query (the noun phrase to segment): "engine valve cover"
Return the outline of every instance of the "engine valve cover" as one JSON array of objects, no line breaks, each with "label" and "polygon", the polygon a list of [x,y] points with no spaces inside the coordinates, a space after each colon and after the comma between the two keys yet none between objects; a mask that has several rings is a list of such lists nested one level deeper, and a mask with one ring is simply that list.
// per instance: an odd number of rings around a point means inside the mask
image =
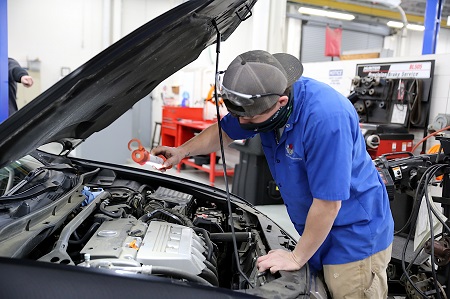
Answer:
[{"label": "engine valve cover", "polygon": [[146,234],[137,255],[137,261],[145,265],[163,266],[180,269],[189,273],[199,275],[206,266],[204,262],[207,258],[202,254],[206,251],[204,242],[191,228],[180,225],[163,222],[152,221],[149,226]]},{"label": "engine valve cover", "polygon": [[94,236],[90,239],[82,250],[80,254],[89,254],[92,260],[99,259],[117,259],[134,260],[137,254],[137,250],[142,241],[141,237],[136,236],[138,232],[143,235],[147,229],[147,225],[141,221],[124,218],[105,222],[101,225]]}]

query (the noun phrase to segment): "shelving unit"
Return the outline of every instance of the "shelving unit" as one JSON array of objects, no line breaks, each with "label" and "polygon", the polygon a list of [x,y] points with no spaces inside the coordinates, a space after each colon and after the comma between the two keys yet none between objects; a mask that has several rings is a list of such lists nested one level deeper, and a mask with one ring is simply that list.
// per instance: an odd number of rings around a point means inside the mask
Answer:
[{"label": "shelving unit", "polygon": [[[163,107],[163,117],[161,129],[162,145],[175,147],[179,146],[215,122],[212,121],[203,121],[203,108]],[[216,166],[221,164],[216,164],[216,153],[214,152],[210,154],[210,165],[199,165],[188,158],[183,159],[177,166],[177,171],[180,172],[183,164],[187,165],[208,173],[211,186],[214,186],[215,178],[217,176],[223,176],[224,173],[223,168],[217,169]],[[226,169],[226,174],[230,176],[234,175],[234,168]]]}]

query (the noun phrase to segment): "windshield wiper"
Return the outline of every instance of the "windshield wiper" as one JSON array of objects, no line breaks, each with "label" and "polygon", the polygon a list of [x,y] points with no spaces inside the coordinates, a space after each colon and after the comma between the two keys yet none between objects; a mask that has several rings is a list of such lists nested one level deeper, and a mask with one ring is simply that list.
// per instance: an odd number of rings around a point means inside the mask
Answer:
[{"label": "windshield wiper", "polygon": [[60,186],[59,182],[51,181],[53,182],[46,181],[42,183],[34,186],[23,192],[17,194],[6,196],[0,197],[0,204],[6,203],[19,200],[35,197],[44,193],[48,192],[53,191],[59,188]]},{"label": "windshield wiper", "polygon": [[[17,190],[19,190],[24,186],[29,183],[34,179],[44,173],[48,172],[48,170],[63,171],[69,171],[75,173],[77,169],[67,164],[57,164],[55,165],[50,165],[38,168],[31,172],[16,185],[5,193],[3,197],[0,197],[0,202],[6,202],[7,200],[16,198],[16,194],[21,199],[28,196],[36,196],[48,191],[52,191],[54,187],[56,188],[60,186],[53,182],[55,186],[44,186],[37,185],[29,189],[22,193],[14,194]],[[29,190],[35,192],[31,195],[28,194]],[[32,189],[36,189],[37,186],[38,194]],[[43,188],[44,190],[42,191],[38,188]],[[50,183],[46,185],[51,185]]]},{"label": "windshield wiper", "polygon": [[10,197],[11,195],[8,194],[14,194],[15,191],[19,190],[33,179],[39,175],[47,171],[41,168],[39,168],[34,171],[31,172],[25,177],[16,185],[14,187],[10,189],[1,197],[0,198]]}]

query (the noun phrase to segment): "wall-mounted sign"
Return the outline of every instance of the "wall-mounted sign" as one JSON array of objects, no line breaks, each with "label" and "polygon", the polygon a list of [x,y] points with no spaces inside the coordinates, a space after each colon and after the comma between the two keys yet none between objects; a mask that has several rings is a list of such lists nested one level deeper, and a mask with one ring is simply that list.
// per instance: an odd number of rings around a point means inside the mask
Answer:
[{"label": "wall-mounted sign", "polygon": [[431,61],[416,61],[414,62],[399,63],[383,64],[378,64],[364,65],[358,66],[358,75],[362,77],[375,77],[390,79],[403,79],[412,78],[421,79],[430,78],[432,70],[432,65]]}]

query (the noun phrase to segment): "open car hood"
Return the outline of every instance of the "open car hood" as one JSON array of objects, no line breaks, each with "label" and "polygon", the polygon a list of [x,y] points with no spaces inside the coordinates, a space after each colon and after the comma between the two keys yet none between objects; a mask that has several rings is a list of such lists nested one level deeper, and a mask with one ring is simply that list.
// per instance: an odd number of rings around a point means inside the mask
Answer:
[{"label": "open car hood", "polygon": [[226,40],[242,21],[251,15],[250,11],[257,0],[194,0],[188,1],[147,23],[97,55],[51,87],[0,125],[0,168],[31,152],[42,145],[53,142],[59,142],[69,151],[73,145],[70,140],[82,140],[108,126],[149,93],[161,82],[197,58],[205,48],[215,43],[218,35],[216,28],[220,31],[221,40]]}]

